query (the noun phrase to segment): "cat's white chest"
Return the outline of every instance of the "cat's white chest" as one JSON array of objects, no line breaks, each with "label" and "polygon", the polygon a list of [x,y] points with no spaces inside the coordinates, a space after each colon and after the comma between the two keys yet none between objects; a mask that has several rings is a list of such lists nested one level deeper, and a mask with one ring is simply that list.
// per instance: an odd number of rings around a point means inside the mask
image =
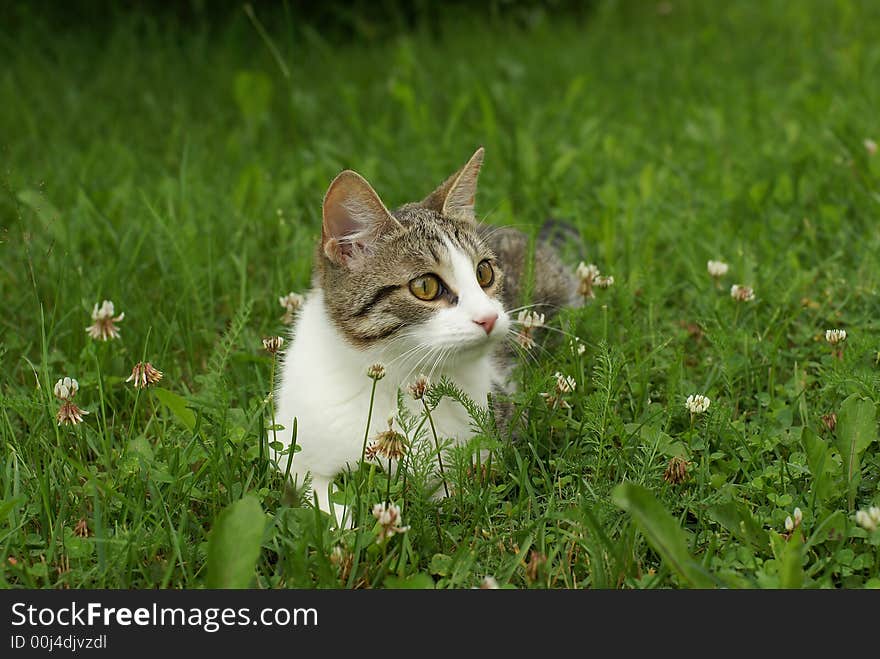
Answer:
[{"label": "cat's white chest", "polygon": [[[284,356],[276,401],[276,422],[286,428],[277,432],[276,439],[286,446],[290,444],[293,419],[297,421],[297,445],[302,449],[292,458],[291,473],[302,477],[308,472],[328,479],[349,468],[355,470],[361,457],[366,433],[368,441],[387,427],[388,417],[396,415],[398,388],[403,388],[418,376],[411,363],[400,365],[393,356],[381,352],[356,349],[344,341],[325,313],[321,290],[311,293],[301,309],[291,342]],[[443,373],[477,403],[484,405],[496,374],[491,358],[487,354]],[[463,407],[455,401],[444,400],[431,414],[438,437],[452,439],[458,443],[467,441],[472,434],[470,419]],[[385,363],[387,373],[376,385],[370,414],[373,381],[367,376],[367,369],[375,362]],[[423,404],[406,396],[406,404],[415,415],[421,416]],[[286,456],[278,456],[281,468],[286,468]]]}]

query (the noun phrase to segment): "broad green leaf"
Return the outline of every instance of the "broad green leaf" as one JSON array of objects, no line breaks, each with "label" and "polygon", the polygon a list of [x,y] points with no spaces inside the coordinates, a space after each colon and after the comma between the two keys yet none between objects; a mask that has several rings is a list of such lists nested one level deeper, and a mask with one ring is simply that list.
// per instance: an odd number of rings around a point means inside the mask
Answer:
[{"label": "broad green leaf", "polygon": [[153,461],[154,455],[153,449],[149,441],[144,436],[138,436],[133,439],[127,444],[126,453],[133,456],[140,456],[145,462],[150,463]]},{"label": "broad green leaf", "polygon": [[0,502],[0,521],[4,520],[11,511],[17,506],[26,502],[26,498],[22,496],[13,497],[4,501]]},{"label": "broad green leaf", "polygon": [[715,586],[713,579],[689,554],[684,533],[675,520],[647,489],[632,483],[624,483],[616,487],[612,495],[613,502],[631,515],[651,546],[660,554],[663,559],[678,575],[692,586],[700,588],[710,588]]},{"label": "broad green leaf", "polygon": [[724,503],[710,507],[708,513],[710,517],[729,531],[735,537],[761,551],[766,551],[769,541],[767,532],[755,519],[746,505],[735,501],[729,501]]},{"label": "broad green leaf", "polygon": [[807,463],[812,477],[812,491],[819,503],[823,503],[833,495],[832,482],[830,477],[833,473],[836,465],[831,459],[831,448],[828,442],[820,437],[809,428],[804,428],[801,439],[807,459]]},{"label": "broad green leaf", "polygon": [[262,538],[266,520],[258,500],[254,495],[249,495],[231,504],[220,513],[215,522],[208,541],[206,585],[210,588],[248,588],[253,580],[255,567],[260,554]]},{"label": "broad green leaf", "polygon": [[433,579],[430,575],[423,573],[419,573],[406,577],[387,576],[384,582],[385,587],[391,589],[432,589],[436,586]]},{"label": "broad green leaf", "polygon": [[842,537],[847,525],[846,515],[842,511],[838,510],[829,515],[821,522],[816,526],[806,545],[805,550],[809,550],[812,546],[821,544],[834,537]]},{"label": "broad green leaf", "polygon": [[447,576],[452,572],[453,560],[451,556],[438,553],[433,555],[430,563],[429,570],[431,573],[439,576]]},{"label": "broad green leaf", "polygon": [[851,511],[854,506],[855,493],[861,478],[860,467],[860,455],[876,438],[877,434],[876,419],[876,408],[872,401],[853,394],[842,403],[838,417],[836,437],[836,445],[844,461],[844,474],[848,487],[849,507]]},{"label": "broad green leaf", "polygon": [[157,387],[152,390],[161,403],[168,407],[176,419],[186,428],[191,431],[195,428],[196,421],[196,417],[192,410],[187,407],[187,400],[179,395],[166,389]]},{"label": "broad green leaf", "polygon": [[779,571],[780,587],[787,589],[798,589],[802,588],[804,579],[803,562],[804,542],[799,528],[783,544],[779,561]]}]

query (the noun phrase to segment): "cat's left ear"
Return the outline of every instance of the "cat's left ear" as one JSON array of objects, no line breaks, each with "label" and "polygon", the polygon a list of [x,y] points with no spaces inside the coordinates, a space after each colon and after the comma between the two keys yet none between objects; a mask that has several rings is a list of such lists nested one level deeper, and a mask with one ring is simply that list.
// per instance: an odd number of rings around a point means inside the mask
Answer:
[{"label": "cat's left ear", "polygon": [[484,155],[484,147],[479,147],[464,166],[444,182],[419,204],[424,207],[428,208],[446,216],[463,218],[471,221],[475,221],[474,209],[478,178]]},{"label": "cat's left ear", "polygon": [[354,171],[347,170],[340,173],[332,182],[324,198],[323,209],[322,244],[325,255],[333,262],[339,265],[350,265],[358,254],[369,252],[385,232],[401,226],[387,209],[377,194],[366,180]]}]

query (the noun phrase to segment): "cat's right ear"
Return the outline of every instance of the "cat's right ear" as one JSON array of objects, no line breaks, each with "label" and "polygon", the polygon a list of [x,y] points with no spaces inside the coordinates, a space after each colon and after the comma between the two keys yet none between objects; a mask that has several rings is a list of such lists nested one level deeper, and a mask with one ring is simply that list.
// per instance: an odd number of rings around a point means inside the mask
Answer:
[{"label": "cat's right ear", "polygon": [[325,255],[333,262],[340,265],[349,265],[354,257],[363,253],[369,253],[374,245],[385,231],[400,225],[387,209],[377,194],[366,180],[354,171],[347,170],[340,173],[331,183],[324,198],[323,206],[322,244]]}]

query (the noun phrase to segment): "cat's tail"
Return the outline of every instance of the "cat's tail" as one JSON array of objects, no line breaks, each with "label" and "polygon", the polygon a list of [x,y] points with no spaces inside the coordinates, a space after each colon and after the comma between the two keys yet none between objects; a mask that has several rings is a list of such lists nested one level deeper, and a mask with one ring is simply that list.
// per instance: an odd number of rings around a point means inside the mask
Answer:
[{"label": "cat's tail", "polygon": [[580,232],[575,225],[568,221],[560,218],[549,217],[543,224],[539,230],[538,235],[539,242],[544,243],[552,247],[558,251],[570,251],[573,245],[577,253],[582,253],[583,242]]}]

